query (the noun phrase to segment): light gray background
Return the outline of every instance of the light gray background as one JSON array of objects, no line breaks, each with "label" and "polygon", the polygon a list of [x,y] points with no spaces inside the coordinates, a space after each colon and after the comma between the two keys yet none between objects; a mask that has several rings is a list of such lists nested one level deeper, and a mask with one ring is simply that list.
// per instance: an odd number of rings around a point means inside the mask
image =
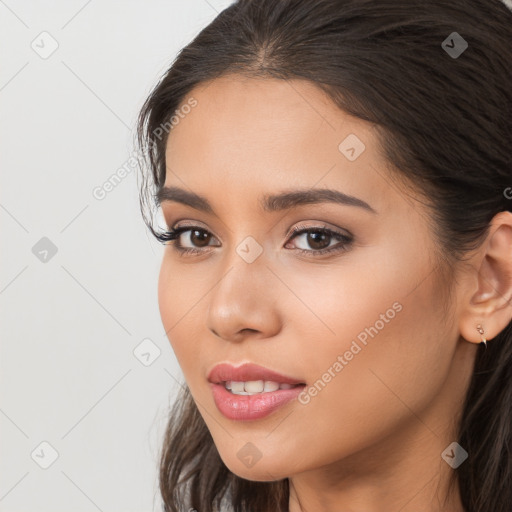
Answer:
[{"label": "light gray background", "polygon": [[[157,280],[163,250],[145,228],[139,210],[137,169],[133,169],[102,201],[95,198],[92,192],[125,164],[133,150],[133,127],[144,99],[181,48],[231,2],[227,0],[60,0],[46,1],[0,0],[0,215],[2,244],[0,274],[1,353],[0,368],[0,511],[5,512],[160,511],[157,481],[158,455],[168,410],[183,377],[161,325],[157,299]],[[33,247],[45,236],[57,247],[56,255],[33,254]],[[31,47],[32,41],[41,53],[52,48],[46,30],[59,45],[55,53],[44,59]],[[144,339],[152,340],[141,348],[146,366],[133,352]],[[52,461],[52,448],[40,443],[47,442],[59,455],[47,469],[40,467]]]}]

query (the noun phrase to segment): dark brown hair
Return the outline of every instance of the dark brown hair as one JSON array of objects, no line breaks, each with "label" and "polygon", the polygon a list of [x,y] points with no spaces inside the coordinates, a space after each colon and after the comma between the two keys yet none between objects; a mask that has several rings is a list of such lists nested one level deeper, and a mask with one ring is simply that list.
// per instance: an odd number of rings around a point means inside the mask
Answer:
[{"label": "dark brown hair", "polygon": [[[140,203],[145,223],[156,237],[160,234],[152,227],[156,193],[165,182],[165,150],[170,117],[185,103],[193,88],[229,73],[239,73],[249,77],[308,80],[323,90],[341,110],[375,125],[375,131],[389,167],[422,193],[431,208],[431,219],[447,267],[463,260],[466,251],[477,246],[488,233],[489,221],[500,211],[512,209],[504,191],[512,185],[512,12],[498,0],[241,0],[224,10],[182,50],[147,99],[139,115],[137,141],[144,154]],[[508,512],[512,511],[512,331],[511,323],[483,349],[479,349],[458,430],[458,442],[470,455],[453,473],[467,512]],[[222,462],[208,430],[186,386],[178,396],[170,415],[160,459],[160,490],[166,512],[199,511],[271,512],[288,510],[289,479],[273,482],[253,482],[235,476]],[[456,32],[469,47],[460,55],[451,54],[444,41]]]}]

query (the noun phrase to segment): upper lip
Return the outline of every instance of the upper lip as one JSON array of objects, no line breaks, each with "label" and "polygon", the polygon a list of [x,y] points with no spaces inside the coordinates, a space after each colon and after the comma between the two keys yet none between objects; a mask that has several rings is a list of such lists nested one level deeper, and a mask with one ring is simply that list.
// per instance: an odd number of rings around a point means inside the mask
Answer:
[{"label": "upper lip", "polygon": [[223,382],[230,381],[243,382],[260,380],[267,381],[271,381],[279,383],[298,384],[304,384],[304,382],[294,378],[280,374],[269,369],[252,363],[246,363],[239,366],[234,366],[228,363],[222,363],[214,366],[208,375],[208,381],[212,383],[219,384]]}]

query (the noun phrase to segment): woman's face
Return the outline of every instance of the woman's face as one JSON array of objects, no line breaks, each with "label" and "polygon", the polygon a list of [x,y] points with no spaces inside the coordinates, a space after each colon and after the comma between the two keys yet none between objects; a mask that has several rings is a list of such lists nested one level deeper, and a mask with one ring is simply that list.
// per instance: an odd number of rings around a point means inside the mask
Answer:
[{"label": "woman's face", "polygon": [[[344,460],[375,462],[386,455],[388,462],[418,436],[428,442],[453,419],[454,406],[468,381],[453,375],[454,355],[460,348],[456,319],[445,321],[433,238],[424,208],[396,187],[386,169],[370,124],[340,112],[315,85],[304,81],[259,80],[230,75],[194,89],[191,95],[197,102],[169,133],[165,187],[176,187],[200,196],[210,204],[211,211],[183,204],[175,194],[162,195],[162,210],[168,227],[194,227],[178,236],[180,245],[200,252],[182,255],[173,244],[166,245],[159,280],[159,304],[163,323],[192,395],[226,466],[234,473],[249,480],[277,480]],[[208,377],[214,365],[225,362],[236,366],[249,361],[305,384],[293,398],[276,409],[261,409],[262,396],[233,395],[218,386],[216,395],[224,397],[224,414],[217,406]],[[316,201],[273,201],[263,209],[264,198],[290,192],[309,194],[331,189]],[[344,203],[336,200],[343,194],[358,198]],[[300,234],[289,233],[297,226],[309,230]],[[317,232],[324,227],[334,234]]]}]

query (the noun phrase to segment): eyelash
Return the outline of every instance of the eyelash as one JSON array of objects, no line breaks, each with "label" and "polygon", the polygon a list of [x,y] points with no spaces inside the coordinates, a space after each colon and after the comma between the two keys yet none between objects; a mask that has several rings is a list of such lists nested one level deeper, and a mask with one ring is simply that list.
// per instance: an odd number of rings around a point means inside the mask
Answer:
[{"label": "eyelash", "polygon": [[[331,236],[341,241],[341,243],[332,247],[324,249],[316,250],[294,249],[302,254],[317,256],[322,255],[339,252],[346,251],[348,247],[353,242],[352,238],[344,234],[331,230],[325,226],[321,227],[307,227],[303,225],[298,225],[292,229],[289,238],[291,240],[304,233],[321,233],[325,235]],[[199,231],[209,233],[209,231],[198,226],[182,226],[156,235],[158,240],[165,245],[170,242],[174,250],[178,251],[182,256],[203,253],[205,249],[191,248],[186,248],[179,245],[179,237],[183,232],[192,231]]]}]

